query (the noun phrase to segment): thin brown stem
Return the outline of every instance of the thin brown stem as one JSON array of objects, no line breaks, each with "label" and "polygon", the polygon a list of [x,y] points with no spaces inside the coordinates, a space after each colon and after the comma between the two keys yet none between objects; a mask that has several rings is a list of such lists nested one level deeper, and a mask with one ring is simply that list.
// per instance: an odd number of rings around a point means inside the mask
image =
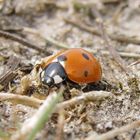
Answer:
[{"label": "thin brown stem", "polygon": [[86,140],[110,140],[114,138],[116,136],[122,133],[127,132],[135,128],[136,128],[140,127],[140,120],[136,120],[138,121],[135,121],[131,123],[126,125],[119,128],[117,128],[106,133],[102,134],[98,136],[93,135],[95,136],[91,136],[85,139]]},{"label": "thin brown stem", "polygon": [[[70,19],[64,18],[64,21],[67,22],[67,23],[77,27],[85,31],[94,35],[101,36],[101,34],[99,30],[95,27],[92,27],[88,26],[80,21],[81,20]],[[127,35],[121,33],[117,34],[112,33],[108,33],[108,36],[113,40],[118,41],[124,43],[130,43],[140,45],[140,39],[136,37],[127,36]]]},{"label": "thin brown stem", "polygon": [[104,23],[104,22],[101,15],[100,14],[98,10],[97,10],[94,6],[93,11],[97,19],[98,26],[100,33],[101,31],[101,36],[104,41],[105,46],[108,50],[110,53],[112,57],[119,65],[122,69],[123,70],[127,73],[128,73],[128,70],[124,61],[120,56],[117,51],[116,51],[111,43],[110,38],[107,33],[105,29],[105,27],[103,23]]},{"label": "thin brown stem", "polygon": [[39,107],[42,102],[43,104],[43,101],[38,99],[26,96],[13,94],[11,93],[7,93],[1,92],[0,95],[0,101],[8,101],[12,102],[16,104],[21,104],[29,106],[36,108],[38,108]]},{"label": "thin brown stem", "polygon": [[11,33],[1,30],[0,31],[0,36],[8,39],[13,40],[20,43],[33,49],[46,54],[47,55],[51,55],[51,53],[47,51],[46,50],[45,48],[40,46],[40,47],[33,44],[26,40],[27,39],[21,38],[21,37]]},{"label": "thin brown stem", "polygon": [[64,110],[62,108],[59,113],[58,122],[57,127],[55,140],[62,140],[63,138],[63,132],[65,120],[64,114]]},{"label": "thin brown stem", "polygon": [[[109,92],[103,91],[94,91],[90,92],[84,93],[79,96],[73,98],[67,101],[65,101],[61,103],[58,104],[56,108],[57,108],[56,111],[60,110],[59,109],[68,107],[74,105],[79,104],[83,102],[90,101],[97,101],[101,100],[105,98],[111,97],[113,94]],[[17,104],[21,104],[29,106],[36,108],[37,108],[42,104],[44,100],[40,100],[35,98],[22,95],[17,95],[10,93],[8,93],[0,92],[0,101],[8,101],[13,102]]]}]

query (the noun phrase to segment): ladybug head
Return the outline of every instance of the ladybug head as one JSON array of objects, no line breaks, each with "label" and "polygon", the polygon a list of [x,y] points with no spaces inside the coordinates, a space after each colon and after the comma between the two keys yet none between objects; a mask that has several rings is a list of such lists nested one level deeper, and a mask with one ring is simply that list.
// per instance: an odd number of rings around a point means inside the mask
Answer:
[{"label": "ladybug head", "polygon": [[40,76],[42,83],[47,85],[50,86],[51,86],[61,83],[66,79],[67,75],[62,65],[58,62],[54,62],[50,64],[41,72]]}]

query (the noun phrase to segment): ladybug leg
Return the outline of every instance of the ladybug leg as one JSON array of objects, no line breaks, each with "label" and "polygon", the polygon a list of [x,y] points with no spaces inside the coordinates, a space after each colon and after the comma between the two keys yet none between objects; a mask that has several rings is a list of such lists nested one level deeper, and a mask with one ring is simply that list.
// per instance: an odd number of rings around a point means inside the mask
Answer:
[{"label": "ladybug leg", "polygon": [[53,88],[48,88],[47,95],[49,95],[52,89]]},{"label": "ladybug leg", "polygon": [[100,88],[97,84],[93,83],[89,83],[91,84],[87,84],[82,90],[83,92],[87,92],[96,90],[100,90]]},{"label": "ladybug leg", "polygon": [[90,83],[85,86],[82,90],[83,92],[87,92],[97,90],[98,91],[102,90],[106,90],[106,88],[100,81],[98,82],[94,83],[96,82],[92,83]]},{"label": "ladybug leg", "polygon": [[68,79],[67,80],[67,86],[69,89],[70,90],[73,88],[80,89],[81,91],[81,85],[78,84]]},{"label": "ladybug leg", "polygon": [[71,97],[70,88],[68,83],[66,79],[65,81],[62,82],[62,85],[65,86],[65,89],[63,93],[64,100],[69,100]]},{"label": "ladybug leg", "polygon": [[104,89],[104,90],[109,91],[113,90],[111,89],[116,89],[117,91],[117,86],[113,86],[115,85],[109,83],[106,79],[102,79],[104,80],[100,81],[100,85],[105,88]]},{"label": "ladybug leg", "polygon": [[71,98],[70,89],[67,82],[65,81],[61,82],[63,83],[53,85],[52,87],[48,87],[47,95],[49,95],[49,93],[51,93],[54,89],[55,91],[60,89],[61,86],[64,86],[65,88],[63,94],[64,101],[65,100],[67,100]]},{"label": "ladybug leg", "polygon": [[83,92],[94,91],[95,90],[100,91],[101,90],[110,91],[111,90],[113,86],[105,80],[103,80],[98,82],[87,84],[87,86],[82,89]]}]

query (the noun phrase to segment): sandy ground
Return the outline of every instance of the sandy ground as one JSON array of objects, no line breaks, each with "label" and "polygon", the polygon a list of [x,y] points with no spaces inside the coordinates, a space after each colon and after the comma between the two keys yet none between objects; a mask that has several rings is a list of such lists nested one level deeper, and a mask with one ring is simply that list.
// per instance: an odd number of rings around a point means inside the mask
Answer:
[{"label": "sandy ground", "polygon": [[[55,53],[63,49],[67,49],[75,47],[80,47],[88,50],[94,54],[101,63],[103,74],[101,84],[97,85],[98,89],[112,93],[112,97],[96,102],[86,102],[66,108],[64,117],[65,121],[64,126],[63,124],[61,139],[71,140],[78,139],[83,140],[93,134],[99,135],[123,126],[132,122],[140,119],[140,62],[140,15],[140,4],[139,0],[127,0],[123,1],[119,0],[64,0],[49,1],[43,0],[30,0],[26,1],[22,0],[0,0],[0,31],[6,32],[24,39],[29,43],[34,44],[33,47],[29,44],[25,44],[20,39],[17,41],[9,36],[7,37],[0,32],[0,94],[5,94],[12,93],[18,95],[24,94],[27,96],[42,99],[46,98],[46,91],[40,87],[31,87],[23,92],[22,85],[21,79],[25,76],[30,73],[36,63],[51,53]],[[38,109],[36,109],[27,105],[26,106],[19,102],[5,101],[1,100],[0,105],[0,136],[4,139],[9,139],[18,131],[19,131],[24,121],[33,116]],[[57,139],[58,119],[60,114],[54,114],[41,132],[36,137],[36,139],[46,140],[46,138],[49,140]],[[135,128],[131,130],[116,136],[111,140],[139,140],[140,128]],[[79,95],[83,87],[81,85],[77,87],[71,86],[69,93],[66,89],[65,94],[70,94],[72,98]],[[85,92],[97,90],[90,87]],[[52,90],[59,91],[56,88]]]}]

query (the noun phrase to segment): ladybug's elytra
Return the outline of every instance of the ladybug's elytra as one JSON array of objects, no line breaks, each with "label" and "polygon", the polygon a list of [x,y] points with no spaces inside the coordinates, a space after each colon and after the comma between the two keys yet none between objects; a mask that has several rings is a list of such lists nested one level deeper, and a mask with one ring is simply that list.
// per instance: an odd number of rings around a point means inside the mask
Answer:
[{"label": "ladybug's elytra", "polygon": [[72,49],[61,51],[55,55],[51,56],[50,58],[46,60],[44,58],[44,60],[41,66],[43,70],[42,71],[40,75],[41,75],[41,81],[45,84],[49,86],[52,86],[61,83],[66,80],[68,79],[73,82],[79,84],[86,84],[96,82],[100,80],[101,78],[102,72],[100,64],[97,60],[93,55],[93,54],[81,48],[72,48]]}]

